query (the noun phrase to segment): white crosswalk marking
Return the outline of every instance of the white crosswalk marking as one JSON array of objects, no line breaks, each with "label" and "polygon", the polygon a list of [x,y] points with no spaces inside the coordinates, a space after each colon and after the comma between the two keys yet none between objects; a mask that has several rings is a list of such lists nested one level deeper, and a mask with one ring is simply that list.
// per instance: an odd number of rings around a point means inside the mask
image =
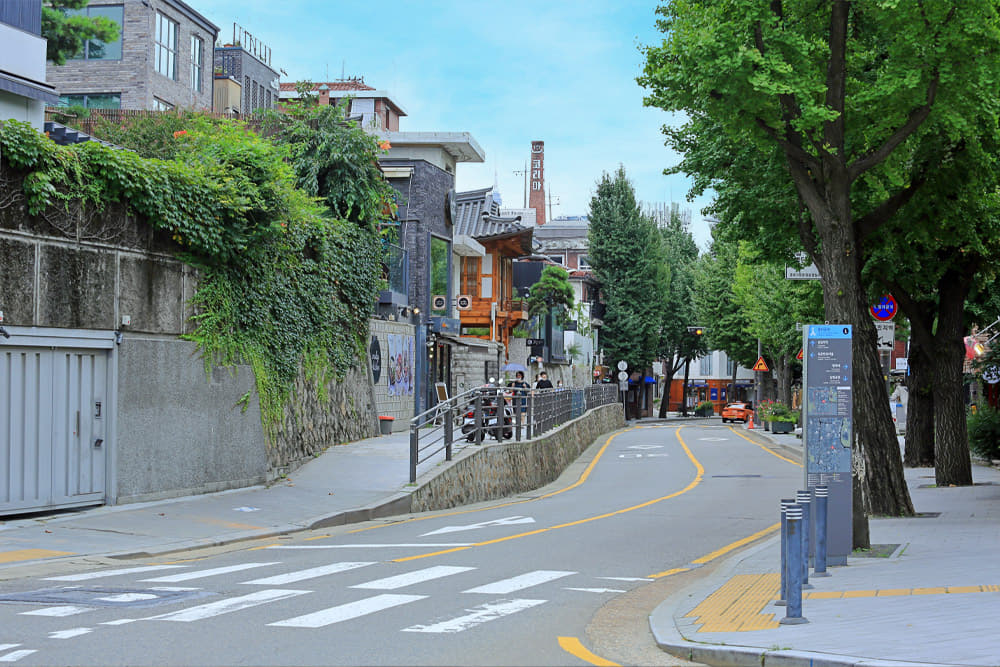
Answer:
[{"label": "white crosswalk marking", "polygon": [[630,582],[639,581],[653,581],[653,578],[643,577],[596,577],[599,579]]},{"label": "white crosswalk marking", "polygon": [[21,650],[17,651],[14,651],[6,655],[0,656],[0,662],[15,662],[20,659],[27,656],[37,652],[37,650]]},{"label": "white crosswalk marking", "polygon": [[0,652],[8,650],[20,646],[20,644],[0,644]]},{"label": "white crosswalk marking", "polygon": [[92,629],[88,628],[74,628],[65,630],[52,632],[48,635],[50,639],[68,639],[87,634],[92,632]]},{"label": "white crosswalk marking", "polygon": [[465,593],[475,593],[503,595],[575,574],[577,572],[563,571],[538,570],[518,576],[466,590]]},{"label": "white crosswalk marking", "polygon": [[375,562],[340,562],[331,564],[264,578],[248,581],[242,583],[248,585],[262,585],[279,586],[346,571],[375,564]]},{"label": "white crosswalk marking", "polygon": [[547,601],[545,600],[514,599],[488,603],[469,610],[470,614],[430,625],[417,625],[405,628],[403,632],[440,633],[457,633],[478,625],[543,604]]},{"label": "white crosswalk marking", "polygon": [[435,579],[476,569],[472,567],[448,566],[435,566],[399,575],[351,586],[351,588],[384,590],[392,590]]},{"label": "white crosswalk marking", "polygon": [[108,570],[66,575],[46,578],[45,580],[52,581],[80,581],[122,575],[170,569],[177,569],[185,567],[180,565],[154,565],[152,566],[146,566]]},{"label": "white crosswalk marking", "polygon": [[564,590],[569,590],[573,591],[595,593],[599,594],[608,593],[624,593],[627,591],[619,589],[599,588],[576,588],[568,587]]},{"label": "white crosswalk marking", "polygon": [[63,617],[83,613],[91,610],[91,607],[69,606],[56,606],[52,607],[47,607],[26,612],[21,612],[20,615],[44,616],[51,617]]},{"label": "white crosswalk marking", "polygon": [[257,562],[255,563],[247,563],[236,565],[182,573],[160,577],[140,580],[144,582],[167,583],[173,583],[208,577],[223,574],[257,568],[267,566],[280,564],[280,562]]},{"label": "white crosswalk marking", "polygon": [[182,622],[191,622],[225,614],[267,603],[308,593],[311,591],[279,589],[266,589],[248,595],[225,599],[210,603],[193,607],[179,611],[151,617],[147,620],[160,620]]},{"label": "white crosswalk marking", "polygon": [[301,616],[269,624],[270,626],[312,628],[317,628],[357,618],[400,605],[426,598],[427,596],[416,595],[382,594],[370,598],[329,608]]}]

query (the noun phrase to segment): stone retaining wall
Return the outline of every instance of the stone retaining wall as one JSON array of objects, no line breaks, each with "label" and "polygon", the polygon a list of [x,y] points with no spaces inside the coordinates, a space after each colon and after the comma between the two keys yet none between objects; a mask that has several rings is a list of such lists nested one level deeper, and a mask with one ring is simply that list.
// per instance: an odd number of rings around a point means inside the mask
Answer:
[{"label": "stone retaining wall", "polygon": [[625,426],[621,404],[612,404],[590,410],[581,417],[530,441],[500,443],[466,448],[446,470],[427,473],[435,476],[420,485],[411,495],[411,512],[438,510],[504,497],[533,490],[552,482],[600,436]]}]

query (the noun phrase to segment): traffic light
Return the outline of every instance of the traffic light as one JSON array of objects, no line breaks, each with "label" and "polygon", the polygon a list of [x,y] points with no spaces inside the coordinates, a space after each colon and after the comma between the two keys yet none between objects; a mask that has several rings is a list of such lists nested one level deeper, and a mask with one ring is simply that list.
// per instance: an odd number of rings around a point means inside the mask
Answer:
[{"label": "traffic light", "polygon": [[705,331],[704,327],[696,326],[688,326],[687,328],[688,332],[693,334],[696,336],[700,336],[704,335]]}]

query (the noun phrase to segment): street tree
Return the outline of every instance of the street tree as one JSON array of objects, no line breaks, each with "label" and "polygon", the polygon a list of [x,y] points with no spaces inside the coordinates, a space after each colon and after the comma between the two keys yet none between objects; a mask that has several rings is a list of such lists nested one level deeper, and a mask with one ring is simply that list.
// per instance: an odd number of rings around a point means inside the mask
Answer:
[{"label": "street tree", "polygon": [[574,295],[567,271],[561,267],[548,265],[543,268],[539,281],[531,286],[529,296],[527,300],[529,316],[533,318],[540,316],[554,316],[559,323],[565,322],[568,313],[574,306]]},{"label": "street tree", "polygon": [[612,174],[604,173],[591,200],[589,216],[589,260],[597,279],[601,282],[606,311],[601,335],[602,347],[610,360],[626,361],[633,370],[646,371],[656,356],[660,323],[666,303],[670,272],[665,260],[661,236],[652,219],[642,214],[636,201],[634,189],[622,166]]},{"label": "street tree", "polygon": [[[824,1],[814,3],[737,1],[722,3],[678,0],[660,7],[658,26],[666,35],[662,45],[646,48],[647,64],[640,82],[651,90],[647,104],[689,114],[688,132],[697,134],[699,119],[708,117],[721,126],[728,137],[769,153],[777,147],[808,217],[784,220],[787,231],[795,232],[821,272],[827,320],[855,325],[855,403],[856,439],[855,474],[855,495],[866,509],[878,514],[911,515],[912,508],[889,415],[861,271],[867,258],[866,243],[924,183],[935,162],[913,149],[929,117],[954,139],[974,140],[980,119],[997,118],[996,65],[1000,33],[994,3],[919,3]],[[868,194],[857,208],[851,198],[859,184],[867,187]]]},{"label": "street tree", "polygon": [[87,40],[94,40],[90,49],[101,49],[104,43],[115,41],[119,37],[120,26],[110,18],[102,16],[88,16],[79,12],[88,6],[90,0],[50,0],[42,4],[42,13],[41,36],[47,40],[46,59],[57,65],[61,65],[81,52]]}]

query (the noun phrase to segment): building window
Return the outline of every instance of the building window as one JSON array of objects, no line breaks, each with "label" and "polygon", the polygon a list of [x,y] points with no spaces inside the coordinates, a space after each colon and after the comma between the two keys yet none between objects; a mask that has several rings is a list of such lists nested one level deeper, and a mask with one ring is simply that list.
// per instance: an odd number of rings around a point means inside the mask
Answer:
[{"label": "building window", "polygon": [[199,92],[203,92],[203,74],[204,52],[204,44],[203,40],[195,36],[191,36],[191,84],[192,90]]},{"label": "building window", "polygon": [[699,362],[700,366],[699,368],[700,374],[705,377],[708,377],[712,375],[712,360],[711,356],[706,356],[701,358]]},{"label": "building window", "polygon": [[451,264],[450,260],[451,252],[451,244],[448,240],[436,237],[431,237],[430,244],[431,255],[430,278],[430,291],[432,296],[442,296],[446,298],[444,309],[436,309],[432,306],[430,311],[432,315],[442,315],[447,316],[449,312],[448,304],[450,300],[450,284]]},{"label": "building window", "polygon": [[242,109],[244,113],[252,113],[253,109],[251,105],[251,81],[249,76],[244,76],[243,99]]},{"label": "building window", "polygon": [[562,255],[553,255],[548,257],[548,259],[558,264],[563,265],[565,264],[565,257]]},{"label": "building window", "polygon": [[588,270],[592,268],[589,263],[589,259],[587,255],[578,255],[578,265],[579,269],[584,270]]},{"label": "building window", "polygon": [[102,17],[107,18],[117,23],[119,30],[118,38],[112,42],[104,42],[94,39],[85,41],[80,51],[72,59],[91,60],[122,60],[122,41],[123,9],[122,5],[103,6],[87,7],[83,9],[66,11],[67,16],[74,16],[78,15],[92,17]]},{"label": "building window", "polygon": [[177,60],[178,24],[159,12],[156,12],[155,20],[154,65],[156,71],[170,79],[176,80],[177,75],[176,66]]},{"label": "building window", "polygon": [[59,99],[59,106],[79,106],[91,109],[121,109],[121,97],[119,93],[109,93],[107,94],[84,94],[62,95]]},{"label": "building window", "polygon": [[735,363],[732,359],[727,359],[727,377],[732,377],[735,371]]},{"label": "building window", "polygon": [[461,279],[460,294],[475,296],[479,282],[480,264],[481,261],[479,257],[463,257],[461,261]]},{"label": "building window", "polygon": [[174,109],[174,105],[154,97],[152,107],[153,110],[158,111],[169,111]]}]

